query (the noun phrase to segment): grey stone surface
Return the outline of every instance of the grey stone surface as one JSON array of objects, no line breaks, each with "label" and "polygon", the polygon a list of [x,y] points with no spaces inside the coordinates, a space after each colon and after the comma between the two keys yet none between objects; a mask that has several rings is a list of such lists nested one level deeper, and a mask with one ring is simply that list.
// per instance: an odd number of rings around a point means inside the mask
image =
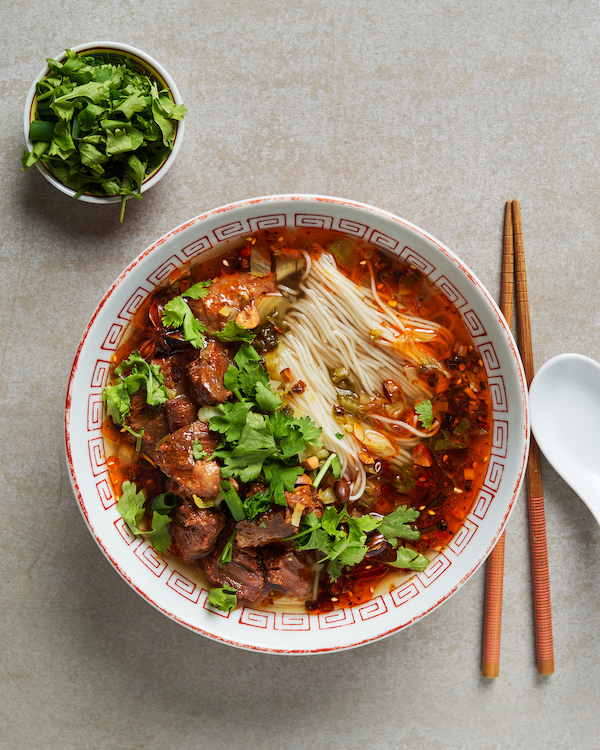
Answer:
[{"label": "grey stone surface", "polygon": [[[545,462],[544,468],[557,673],[541,679],[535,669],[526,503],[522,496],[508,526],[501,675],[487,682],[479,674],[485,572],[481,569],[451,600],[421,622],[388,639],[351,652],[306,658],[258,655],[212,643],[173,623],[144,602],[109,566],[84,526],[70,488],[63,453],[62,414],[68,374],[83,328],[106,288],[131,259],[162,234],[199,212],[247,196],[306,191],[350,198],[388,209],[424,228],[460,255],[497,297],[504,200],[521,199],[536,367],[558,352],[575,351],[600,359],[599,253],[600,137],[600,21],[597,2],[522,0],[495,4],[478,0],[227,1],[181,0],[152,4],[55,0],[35,4],[2,0],[0,18],[3,65],[0,88],[0,258],[1,266],[0,423],[2,432],[0,554],[0,746],[9,750],[187,748],[431,748],[435,749],[600,748],[600,532],[586,508]],[[52,188],[34,169],[21,174],[22,111],[27,90],[45,59],[67,46],[109,38],[141,47],[164,64],[177,82],[188,109],[185,141],[174,168],[141,202],[129,201],[124,225],[118,225],[118,209],[75,203]]]}]

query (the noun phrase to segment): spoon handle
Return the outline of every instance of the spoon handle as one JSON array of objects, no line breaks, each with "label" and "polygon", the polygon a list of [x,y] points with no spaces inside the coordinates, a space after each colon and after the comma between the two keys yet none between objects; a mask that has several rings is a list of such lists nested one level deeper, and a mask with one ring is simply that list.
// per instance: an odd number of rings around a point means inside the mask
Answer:
[{"label": "spoon handle", "polygon": [[[540,451],[532,435],[527,470],[527,476],[534,604],[537,661],[538,671],[542,676],[554,673],[554,659],[549,576],[543,486],[542,480]],[[518,200],[514,200],[512,204],[518,333],[519,346],[528,388],[533,378],[534,370],[527,283],[520,208]]]}]

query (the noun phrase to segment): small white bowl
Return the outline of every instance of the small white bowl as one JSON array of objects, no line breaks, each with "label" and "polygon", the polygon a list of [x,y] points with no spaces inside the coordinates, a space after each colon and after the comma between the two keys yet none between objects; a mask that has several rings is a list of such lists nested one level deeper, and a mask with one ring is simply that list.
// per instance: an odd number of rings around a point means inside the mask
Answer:
[{"label": "small white bowl", "polygon": [[[122,64],[125,60],[141,73],[156,81],[160,88],[169,90],[176,104],[183,104],[179,91],[168,72],[156,61],[144,52],[129,45],[107,41],[99,41],[79,45],[71,48],[75,52],[91,56],[104,55],[107,63]],[[172,150],[166,160],[144,179],[141,186],[142,193],[156,184],[166,173],[175,160],[182,143],[184,131],[184,120],[176,123],[177,130]],[[47,64],[40,72],[32,84],[26,100],[24,112],[24,132],[27,149],[31,152],[35,144],[29,139],[30,124],[35,117],[36,107],[36,84],[51,72]],[[47,180],[58,189],[70,197],[74,197],[76,192],[59,181],[39,160],[35,165]],[[123,196],[110,196],[102,197],[84,193],[78,199],[85,202],[100,204],[121,202]],[[51,58],[61,62],[66,59],[65,51]]]},{"label": "small white bowl", "polygon": [[[447,600],[474,572],[491,552],[507,521],[524,476],[529,436],[526,382],[514,339],[491,295],[458,257],[427,233],[391,213],[356,202],[313,195],[286,195],[250,199],[209,211],[172,230],[137,257],[108,290],[88,324],[76,354],[68,387],[65,418],[67,462],[74,491],[90,532],[117,571],[144,598],[168,616],[196,632],[230,645],[272,653],[305,654],[342,650],[368,643],[407,627]],[[207,583],[174,558],[158,555],[147,539],[133,538],[118,511],[110,482],[101,427],[105,418],[102,391],[109,378],[112,358],[130,328],[131,321],[145,300],[180,265],[212,256],[220,243],[263,228],[329,228],[361,238],[421,269],[456,306],[477,347],[486,370],[493,411],[492,447],[486,477],[460,530],[423,572],[413,574],[392,590],[376,591],[373,599],[358,606],[315,614],[283,606],[275,610],[242,607],[226,614],[209,605]]]}]

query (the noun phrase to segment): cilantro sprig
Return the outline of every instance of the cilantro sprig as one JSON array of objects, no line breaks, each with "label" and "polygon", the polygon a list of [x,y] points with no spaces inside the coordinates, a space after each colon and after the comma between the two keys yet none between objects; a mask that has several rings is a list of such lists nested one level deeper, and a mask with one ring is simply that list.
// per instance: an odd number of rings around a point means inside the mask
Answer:
[{"label": "cilantro sprig", "polygon": [[130,396],[144,388],[146,392],[146,402],[152,406],[158,406],[164,403],[168,398],[168,392],[164,384],[164,379],[157,365],[146,362],[136,350],[130,354],[129,358],[121,363],[114,371],[114,375],[118,378],[116,382],[104,388],[103,396],[108,416],[112,417],[114,422],[122,424],[131,411],[131,401]]},{"label": "cilantro sprig", "polygon": [[234,609],[237,605],[237,597],[236,590],[229,586],[223,586],[222,588],[214,587],[210,589],[208,596],[208,602],[213,606],[223,611],[229,611]]},{"label": "cilantro sprig", "polygon": [[422,399],[415,404],[414,409],[418,418],[426,429],[430,428],[434,420],[434,417],[432,403],[429,399]]},{"label": "cilantro sprig", "polygon": [[[321,445],[321,431],[309,417],[296,418],[282,410],[282,397],[271,391],[268,376],[256,351],[249,343],[243,342],[225,374],[224,385],[235,394],[237,401],[217,405],[218,414],[210,419],[210,429],[221,434],[221,441],[213,456],[222,460],[221,476],[225,479],[234,478],[245,483],[262,478],[267,486],[266,493],[258,493],[242,503],[245,517],[253,518],[271,503],[286,506],[285,492],[294,490],[296,479],[303,471],[297,455],[305,450],[307,443]],[[229,498],[238,506],[231,487],[221,488],[228,506]]]},{"label": "cilantro sprig", "polygon": [[31,123],[30,138],[34,143],[33,152],[25,151],[22,158],[23,171],[40,160],[63,184],[75,191],[77,198],[86,191],[99,196],[122,196],[121,222],[127,195],[141,198],[142,181],[165,161],[173,147],[178,122],[186,115],[186,108],[175,104],[167,90],[159,90],[147,75],[138,73],[127,62],[117,65],[105,62],[101,59],[67,50],[64,62],[47,59],[51,73],[36,84],[36,119]]},{"label": "cilantro sprig", "polygon": [[171,545],[171,536],[167,527],[171,520],[170,513],[173,509],[177,500],[176,496],[170,492],[159,495],[153,500],[151,508],[152,516],[151,530],[142,530],[139,525],[145,514],[146,493],[142,490],[138,491],[135,482],[124,481],[121,486],[122,494],[117,503],[117,509],[134,535],[145,535],[149,536],[154,549],[160,553],[165,554]]},{"label": "cilantro sprig", "polygon": [[203,281],[195,284],[187,290],[171,300],[163,307],[162,322],[165,327],[174,329],[181,327],[185,340],[191,343],[194,348],[199,349],[204,346],[205,338],[203,334],[207,332],[206,326],[200,321],[196,319],[191,309],[184,298],[188,297],[196,300],[205,297],[208,293],[211,281]]},{"label": "cilantro sprig", "polygon": [[419,553],[399,545],[400,540],[414,541],[420,538],[420,532],[411,525],[419,516],[419,511],[402,505],[386,516],[380,517],[367,514],[357,518],[350,516],[345,507],[338,511],[332,506],[328,506],[320,519],[314,512],[303,517],[300,532],[289,539],[295,539],[295,545],[298,550],[316,549],[322,553],[321,562],[327,561],[329,577],[334,581],[342,575],[343,569],[355,566],[364,559],[368,551],[366,543],[368,532],[378,529],[391,545],[397,549],[397,558],[389,565],[412,570],[424,570],[428,563],[428,559]]}]

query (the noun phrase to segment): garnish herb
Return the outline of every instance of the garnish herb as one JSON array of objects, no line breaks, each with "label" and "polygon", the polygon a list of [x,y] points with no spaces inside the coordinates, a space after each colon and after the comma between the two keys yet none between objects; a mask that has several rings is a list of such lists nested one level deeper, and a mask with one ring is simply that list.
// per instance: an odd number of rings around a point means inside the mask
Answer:
[{"label": "garnish herb", "polygon": [[[296,418],[281,410],[281,398],[270,390],[269,379],[256,350],[247,342],[243,342],[232,363],[225,374],[224,385],[235,394],[238,402],[227,402],[216,407],[221,414],[210,419],[210,428],[223,436],[213,456],[223,459],[221,474],[224,479],[233,477],[244,483],[256,480],[262,473],[268,486],[265,496],[253,496],[248,502],[248,508],[254,518],[260,511],[256,509],[267,505],[267,501],[286,506],[285,491],[294,491],[296,478],[304,472],[298,461],[298,454],[305,449],[308,442],[321,445],[320,437],[321,431],[309,417]],[[237,505],[232,489],[223,489],[224,482],[220,487],[228,504],[230,498]],[[240,502],[245,514],[245,504]]]},{"label": "garnish herb", "polygon": [[229,611],[234,609],[237,605],[237,597],[236,590],[228,586],[224,586],[221,588],[211,588],[208,595],[208,600],[211,605],[223,611]]},{"label": "garnish herb", "polygon": [[249,329],[242,327],[234,321],[228,321],[223,329],[212,334],[222,342],[232,342],[243,341],[250,342],[254,340],[255,334]]},{"label": "garnish herb", "polygon": [[[149,405],[156,406],[163,404],[168,398],[168,393],[158,366],[147,362],[140,356],[139,352],[133,351],[127,360],[121,363],[113,372],[119,378],[113,385],[109,385],[104,388],[103,394],[108,416],[112,417],[115,423],[121,424],[131,411],[131,395],[142,389],[146,389],[146,400]],[[138,434],[131,432],[140,440]]]},{"label": "garnish herb", "polygon": [[199,349],[203,347],[205,343],[206,326],[200,321],[196,319],[191,309],[184,298],[200,299],[207,295],[211,282],[207,281],[196,283],[186,291],[171,300],[163,307],[162,322],[166,328],[182,328],[184,339],[192,344],[194,348]]},{"label": "garnish herb", "polygon": [[151,505],[152,521],[150,530],[142,530],[139,525],[145,514],[146,495],[143,490],[138,491],[135,483],[124,481],[121,486],[122,494],[117,503],[117,509],[134,535],[145,535],[150,536],[153,548],[160,553],[165,554],[171,545],[171,536],[167,528],[171,520],[169,514],[175,506],[177,499],[173,493],[165,493],[156,497]]},{"label": "garnish herb", "polygon": [[432,402],[428,399],[422,399],[416,403],[414,407],[416,415],[426,429],[430,428],[434,420]]},{"label": "garnish herb", "polygon": [[345,507],[339,512],[332,506],[328,506],[320,519],[314,512],[303,517],[300,532],[289,539],[295,539],[295,545],[298,550],[316,549],[323,553],[322,561],[328,561],[328,572],[331,579],[335,581],[342,575],[342,569],[356,565],[364,559],[368,550],[366,543],[368,532],[378,529],[392,546],[398,548],[396,561],[389,564],[412,570],[423,570],[429,562],[425,557],[398,545],[400,539],[415,540],[420,539],[420,532],[409,525],[419,517],[419,511],[402,505],[384,518],[373,516],[368,514],[357,518],[350,516]]},{"label": "garnish herb", "polygon": [[32,152],[24,151],[21,167],[25,170],[39,160],[64,184],[75,191],[77,198],[86,191],[101,196],[122,196],[121,219],[122,222],[126,196],[141,198],[141,184],[146,177],[165,161],[173,147],[177,121],[186,116],[186,108],[173,102],[165,89],[161,90],[145,75],[137,73],[128,63],[116,65],[66,49],[66,59],[63,63],[47,58],[51,73],[36,85],[37,119],[31,123],[29,137],[35,144]]}]

